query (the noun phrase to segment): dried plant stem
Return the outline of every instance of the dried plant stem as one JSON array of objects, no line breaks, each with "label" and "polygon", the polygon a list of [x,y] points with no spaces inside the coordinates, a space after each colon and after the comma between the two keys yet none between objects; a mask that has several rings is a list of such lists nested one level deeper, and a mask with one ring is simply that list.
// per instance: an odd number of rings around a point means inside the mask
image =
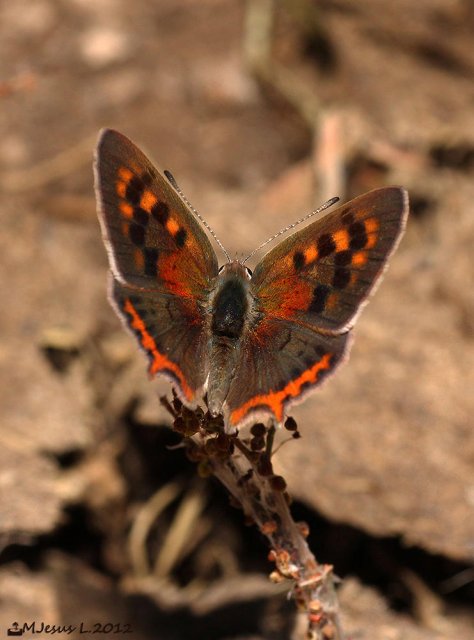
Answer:
[{"label": "dried plant stem", "polygon": [[[276,569],[269,577],[275,582],[281,582],[288,578],[292,583],[292,595],[296,602],[298,610],[308,617],[306,640],[343,640],[333,569],[331,565],[320,565],[310,550],[305,539],[309,532],[306,524],[294,522],[289,507],[289,500],[284,479],[273,472],[272,459],[275,431],[275,425],[267,427],[261,423],[252,425],[249,436],[241,437],[239,433],[233,434],[226,433],[222,416],[215,418],[200,408],[192,411],[183,406],[180,400],[175,396],[171,402],[163,397],[160,401],[174,418],[173,429],[182,435],[188,457],[197,463],[201,475],[214,475],[226,488],[250,520],[256,524],[269,541],[271,548],[269,559],[275,562]],[[294,438],[299,437],[296,424],[292,418],[288,418],[284,426],[292,433]]]},{"label": "dried plant stem", "polygon": [[272,550],[269,558],[275,561],[277,572],[272,576],[278,581],[283,577],[293,581],[293,595],[299,611],[308,613],[308,638],[320,640],[342,640],[343,634],[339,619],[337,598],[334,585],[334,574],[330,565],[319,565],[307,544],[302,529],[292,518],[285,492],[273,489],[270,478],[262,476],[245,446],[237,437],[235,441],[236,453],[226,460],[212,462],[212,472],[241,504],[246,515],[254,520],[260,530],[268,539]]}]

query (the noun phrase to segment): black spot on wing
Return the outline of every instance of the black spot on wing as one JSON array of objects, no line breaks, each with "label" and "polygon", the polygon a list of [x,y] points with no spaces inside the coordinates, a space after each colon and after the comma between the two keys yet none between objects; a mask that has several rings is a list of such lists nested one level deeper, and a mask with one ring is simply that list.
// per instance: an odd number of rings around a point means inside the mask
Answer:
[{"label": "black spot on wing", "polygon": [[177,232],[175,235],[175,240],[178,247],[181,248],[183,247],[186,241],[187,233],[185,229],[181,227]]},{"label": "black spot on wing", "polygon": [[335,269],[333,280],[333,286],[338,289],[344,289],[350,282],[350,275],[351,277],[350,270],[343,267],[339,267]]},{"label": "black spot on wing", "polygon": [[144,227],[132,221],[129,228],[129,237],[133,244],[139,247],[143,246],[145,239],[145,231]]},{"label": "black spot on wing", "polygon": [[151,214],[159,223],[163,225],[167,222],[169,215],[169,207],[166,203],[162,201],[158,201],[151,209]]},{"label": "black spot on wing", "polygon": [[296,271],[298,271],[302,269],[305,264],[305,259],[304,254],[300,251],[296,251],[293,256],[293,263]]},{"label": "black spot on wing", "polygon": [[334,240],[331,234],[324,234],[319,237],[317,245],[318,253],[318,258],[323,258],[332,254],[336,249],[336,245]]},{"label": "black spot on wing", "polygon": [[147,225],[149,220],[149,216],[147,212],[140,207],[135,207],[133,213],[133,218],[136,223],[142,226],[146,226]]},{"label": "black spot on wing", "polygon": [[367,244],[368,240],[364,223],[360,222],[355,222],[349,226],[350,241],[349,245],[352,250],[356,250],[364,248]]},{"label": "black spot on wing", "polygon": [[323,284],[319,284],[314,288],[313,295],[311,302],[308,308],[308,313],[320,313],[324,310],[327,298],[330,292],[330,287]]},{"label": "black spot on wing", "polygon": [[352,257],[352,252],[349,250],[344,250],[336,253],[334,260],[336,265],[339,266],[346,266],[351,263]]},{"label": "black spot on wing", "polygon": [[138,205],[140,201],[145,186],[142,179],[138,176],[134,176],[127,185],[126,190],[126,199],[130,204],[134,205]]},{"label": "black spot on wing", "polygon": [[157,262],[159,254],[158,249],[150,247],[146,247],[144,250],[144,270],[146,275],[152,277],[157,277]]}]

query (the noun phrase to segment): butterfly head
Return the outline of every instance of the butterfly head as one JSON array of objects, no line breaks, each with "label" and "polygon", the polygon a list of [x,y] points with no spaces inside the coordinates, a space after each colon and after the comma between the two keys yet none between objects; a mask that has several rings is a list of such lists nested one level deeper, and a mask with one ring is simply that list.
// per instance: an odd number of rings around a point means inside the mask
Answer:
[{"label": "butterfly head", "polygon": [[226,279],[229,277],[241,277],[245,280],[250,280],[252,275],[252,271],[247,267],[239,260],[234,260],[222,265],[219,269],[219,277],[222,279]]}]

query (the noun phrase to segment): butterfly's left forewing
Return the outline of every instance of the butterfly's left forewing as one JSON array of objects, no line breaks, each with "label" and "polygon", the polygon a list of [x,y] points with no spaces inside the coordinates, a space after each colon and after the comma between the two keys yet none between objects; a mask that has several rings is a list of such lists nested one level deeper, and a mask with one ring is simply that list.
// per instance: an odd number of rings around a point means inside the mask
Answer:
[{"label": "butterfly's left forewing", "polygon": [[389,257],[396,247],[404,229],[408,210],[408,196],[404,189],[397,187],[388,187],[375,190],[358,197],[333,211],[288,238],[267,254],[257,266],[252,279],[253,289],[261,307],[265,314],[298,323],[322,332],[338,333],[347,331],[352,325],[362,303],[366,300],[382,273]]},{"label": "butterfly's left forewing", "polygon": [[[254,320],[246,334],[242,348],[242,357],[227,398],[227,407],[230,423],[234,426],[249,419],[253,413],[267,413],[281,421],[287,405],[301,397],[304,392],[316,386],[342,361],[347,350],[348,335],[359,310],[378,280],[403,231],[408,211],[407,193],[399,187],[389,187],[370,192],[353,200],[292,235],[268,253],[257,266],[251,281],[252,296],[255,301]],[[254,359],[258,352],[258,364]]]},{"label": "butterfly's left forewing", "polygon": [[216,256],[207,237],[184,202],[174,189],[135,145],[123,135],[113,130],[104,130],[100,137],[96,153],[95,174],[99,217],[113,277],[109,292],[115,309],[150,358],[150,374],[163,374],[172,379],[184,401],[192,405],[203,388],[208,370],[207,329],[206,305],[218,269]]}]

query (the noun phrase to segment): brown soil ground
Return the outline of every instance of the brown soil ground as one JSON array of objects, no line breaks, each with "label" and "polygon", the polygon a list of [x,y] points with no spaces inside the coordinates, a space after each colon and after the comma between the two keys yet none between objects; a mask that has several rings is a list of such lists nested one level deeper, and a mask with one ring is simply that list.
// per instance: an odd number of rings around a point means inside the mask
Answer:
[{"label": "brown soil ground", "polygon": [[[474,259],[474,8],[471,0],[358,0],[285,1],[271,15],[264,0],[135,0],[20,0],[0,3],[0,232],[2,309],[0,315],[0,529],[3,543],[0,570],[0,625],[4,633],[12,623],[78,625],[71,638],[83,637],[78,626],[144,640],[297,638],[293,608],[285,590],[269,583],[266,540],[244,522],[216,481],[198,479],[195,467],[185,458],[157,400],[157,384],[147,381],[145,361],[107,304],[105,290],[107,263],[95,212],[91,164],[98,129],[113,126],[145,148],[161,167],[171,169],[189,198],[215,230],[231,254],[247,254],[262,240],[335,194],[345,200],[376,186],[402,183],[411,195],[411,213],[407,232],[384,281],[358,322],[350,361],[329,382],[294,411],[303,438],[282,446],[275,463],[288,481],[295,516],[310,523],[312,549],[344,579],[340,592],[347,637],[371,640],[474,639]],[[265,17],[274,19],[271,42],[265,39]]]}]

